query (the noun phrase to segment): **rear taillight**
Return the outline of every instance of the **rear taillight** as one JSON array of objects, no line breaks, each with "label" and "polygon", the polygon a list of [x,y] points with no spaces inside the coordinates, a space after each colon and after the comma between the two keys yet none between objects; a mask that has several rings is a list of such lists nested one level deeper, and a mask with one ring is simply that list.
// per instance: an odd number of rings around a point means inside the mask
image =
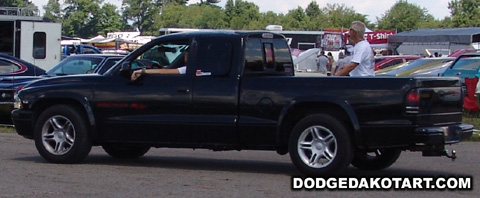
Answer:
[{"label": "rear taillight", "polygon": [[411,90],[407,93],[405,101],[405,113],[410,114],[418,114],[420,109],[420,94],[418,90],[416,89],[412,89],[414,90]]}]

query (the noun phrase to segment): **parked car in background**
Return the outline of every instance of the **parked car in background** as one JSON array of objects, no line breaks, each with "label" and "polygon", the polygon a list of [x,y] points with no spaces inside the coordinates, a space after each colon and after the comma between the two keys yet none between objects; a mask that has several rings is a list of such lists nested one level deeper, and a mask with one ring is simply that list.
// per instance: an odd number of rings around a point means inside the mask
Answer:
[{"label": "parked car in background", "polygon": [[468,53],[475,53],[479,51],[475,49],[459,49],[455,51],[448,55],[448,57],[455,57],[455,58],[463,54]]},{"label": "parked car in background", "polygon": [[[25,76],[28,76],[26,80],[28,80],[32,76],[36,76],[45,74],[45,70],[41,68],[30,63],[20,59],[6,54],[0,53],[0,84],[15,84],[14,79],[18,82],[24,81]],[[13,97],[14,91],[11,87],[13,86],[8,87],[0,86],[0,111],[5,113],[0,113],[0,124],[7,123],[11,123],[10,112],[13,107]]]},{"label": "parked car in background", "polygon": [[71,44],[69,45],[64,45],[60,46],[63,48],[61,49],[62,55],[62,60],[67,57],[74,54],[102,54],[102,51],[94,46],[82,44]]},{"label": "parked car in background", "polygon": [[93,72],[102,74],[110,68],[117,62],[124,57],[124,55],[108,54],[82,54],[78,55],[70,56],[45,73],[49,76],[59,76],[76,74],[95,73]]},{"label": "parked car in background", "polygon": [[427,60],[418,61],[419,59],[416,60],[411,62],[413,64],[411,65],[409,64],[404,67],[394,70],[390,71],[382,75],[386,75],[400,77],[406,77],[410,76],[413,72],[433,66],[446,63],[452,61],[456,58],[450,57],[438,57],[436,58],[424,58]]},{"label": "parked car in background", "polygon": [[411,60],[413,60],[421,58],[421,56],[413,55],[392,55],[390,56],[381,56],[375,57],[375,71],[386,68],[391,66],[396,65],[407,62]]},{"label": "parked car in background", "polygon": [[0,77],[9,76],[36,76],[45,74],[45,70],[37,66],[25,61],[10,55],[6,54],[0,53]]},{"label": "parked car in background", "polygon": [[451,66],[446,69],[442,76],[453,76],[460,77],[463,82],[465,78],[472,78],[476,76],[480,76],[480,53],[470,53],[466,54],[463,54],[458,57],[457,58],[452,64]]},{"label": "parked car in background", "polygon": [[[397,76],[399,73],[408,71],[409,70],[434,62],[438,62],[439,61],[438,58],[420,58],[422,59],[418,59],[410,61],[401,65],[392,67],[392,68],[393,69],[384,71],[385,69],[384,70],[380,70],[376,71],[375,75],[378,76]],[[386,68],[386,69],[390,69],[391,68]]]},{"label": "parked car in background", "polygon": [[453,63],[454,59],[453,60],[447,61],[441,62],[443,63],[436,64],[426,68],[421,69],[411,73],[410,76],[413,77],[422,77],[420,76],[429,77],[436,77],[441,76],[448,67]]},{"label": "parked car in background", "polygon": [[[80,55],[69,56],[51,69],[46,72],[40,69],[29,69],[32,70],[41,71],[42,76],[36,76],[32,75],[28,76],[2,77],[0,81],[0,124],[11,124],[10,112],[13,108],[14,98],[14,94],[16,90],[20,89],[27,84],[36,80],[48,77],[61,76],[76,74],[97,73],[103,74],[117,62],[123,58],[123,55],[90,54],[82,54]],[[2,59],[0,55],[0,69],[3,65]],[[25,65],[30,63],[22,63]],[[20,67],[24,66],[15,66]]]}]

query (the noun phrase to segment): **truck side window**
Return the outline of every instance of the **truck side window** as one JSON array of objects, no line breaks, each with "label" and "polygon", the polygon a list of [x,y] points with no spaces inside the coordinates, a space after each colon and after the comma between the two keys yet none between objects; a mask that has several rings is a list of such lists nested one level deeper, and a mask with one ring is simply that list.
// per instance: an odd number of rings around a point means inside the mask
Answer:
[{"label": "truck side window", "polygon": [[245,49],[245,66],[244,73],[246,74],[250,74],[262,72],[264,71],[263,58],[263,53],[261,50],[263,49],[262,44],[260,39],[250,39],[246,42]]},{"label": "truck side window", "polygon": [[292,62],[291,57],[288,46],[284,40],[275,39],[271,40],[262,40],[258,38],[251,38],[246,41],[245,50],[245,62],[244,75],[293,75]]},{"label": "truck side window", "polygon": [[276,72],[282,73],[278,75],[281,75],[293,76],[293,71],[292,58],[291,53],[289,49],[290,49],[286,42],[277,39],[273,41],[274,45],[274,52],[275,56]]},{"label": "truck side window", "polygon": [[214,40],[203,40],[199,44],[199,49],[203,49],[198,51],[198,57],[196,67],[196,71],[201,72],[198,76],[205,74],[217,76],[221,76],[229,74],[231,66],[232,54],[232,45],[229,39],[216,39]]},{"label": "truck side window", "polygon": [[175,69],[186,65],[184,58],[185,50],[187,50],[190,42],[187,40],[180,40],[178,41],[171,41],[164,43],[160,43],[147,50],[140,55],[134,63],[135,63],[132,68],[133,69],[144,67],[148,69],[158,68],[171,69]]}]

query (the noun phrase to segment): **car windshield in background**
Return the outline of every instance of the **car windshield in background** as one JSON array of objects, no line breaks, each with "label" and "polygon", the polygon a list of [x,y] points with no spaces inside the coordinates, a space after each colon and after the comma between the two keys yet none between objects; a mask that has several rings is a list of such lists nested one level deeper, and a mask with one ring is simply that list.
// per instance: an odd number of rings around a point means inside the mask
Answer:
[{"label": "car windshield in background", "polygon": [[455,64],[452,69],[459,70],[478,70],[480,65],[480,56],[474,57],[466,56],[464,57],[459,59]]},{"label": "car windshield in background", "polygon": [[57,75],[63,75],[80,74],[91,73],[99,64],[103,59],[102,57],[73,57],[73,56],[66,59],[61,62],[56,66],[48,71],[47,74],[56,76]]},{"label": "car windshield in background", "polygon": [[122,57],[110,57],[112,58],[108,58],[104,64],[102,65],[104,66],[97,66],[92,73],[104,74],[107,71],[111,68],[118,62],[120,61]]}]

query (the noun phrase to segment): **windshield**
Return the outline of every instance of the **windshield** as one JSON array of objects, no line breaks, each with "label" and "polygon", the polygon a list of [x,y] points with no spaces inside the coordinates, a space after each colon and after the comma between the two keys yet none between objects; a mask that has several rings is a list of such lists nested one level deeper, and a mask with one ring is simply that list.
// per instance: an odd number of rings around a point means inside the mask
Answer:
[{"label": "windshield", "polygon": [[427,64],[433,61],[437,61],[441,62],[442,60],[435,59],[431,59],[425,58],[427,59],[418,59],[411,61],[408,62],[408,64],[398,69],[394,70],[391,71],[386,73],[386,75],[394,75],[398,73],[403,72],[416,67]]},{"label": "windshield", "polygon": [[62,61],[57,65],[53,68],[48,71],[47,74],[50,75],[62,75],[83,74],[88,73],[93,70],[102,62],[103,58],[101,57],[96,57],[74,56],[70,56]]},{"label": "windshield", "polygon": [[461,70],[471,70],[476,71],[479,69],[480,63],[480,56],[477,57],[463,56],[454,64],[452,69]]}]

